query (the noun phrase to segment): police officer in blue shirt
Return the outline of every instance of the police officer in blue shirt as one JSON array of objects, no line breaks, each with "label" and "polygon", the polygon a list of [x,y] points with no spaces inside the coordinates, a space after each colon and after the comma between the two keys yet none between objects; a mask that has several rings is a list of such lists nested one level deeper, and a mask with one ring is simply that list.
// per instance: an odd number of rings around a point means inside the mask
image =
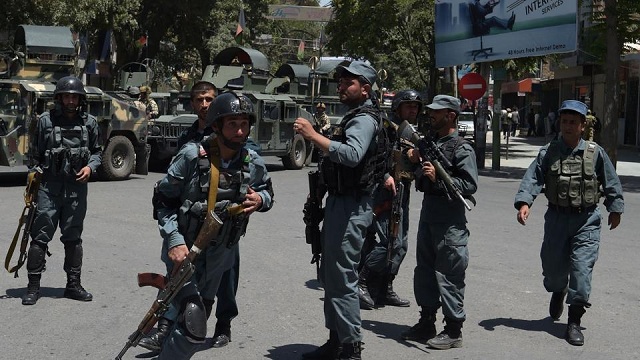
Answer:
[{"label": "police officer in blue shirt", "polygon": [[[421,308],[420,321],[400,336],[405,340],[426,341],[430,347],[438,349],[448,349],[462,346],[462,325],[466,318],[464,307],[465,279],[469,258],[467,243],[469,236],[464,203],[448,194],[433,164],[427,159],[422,159],[417,150],[411,150],[409,155],[413,162],[421,162],[421,169],[416,180],[416,188],[424,193],[418,229],[416,249],[416,267],[414,273],[414,290],[416,301]],[[458,188],[463,197],[469,197],[477,191],[478,177],[475,153],[471,145],[457,134],[457,118],[460,111],[460,100],[449,95],[436,95],[431,104],[427,105],[433,140],[444,156],[452,165],[450,169],[445,169],[449,174],[454,187]],[[435,321],[437,311],[441,306],[446,324],[443,331],[436,335]]]},{"label": "police officer in blue shirt", "polygon": [[273,189],[264,161],[255,152],[244,147],[251,125],[255,120],[253,105],[245,95],[230,92],[218,95],[207,112],[207,126],[213,126],[217,136],[206,139],[201,144],[193,142],[186,143],[172,161],[165,178],[157,186],[157,218],[163,241],[162,260],[167,264],[167,274],[185,258],[204,220],[203,212],[207,210],[212,163],[216,163],[215,156],[219,157],[219,177],[215,208],[217,212],[223,213],[230,206],[240,204],[244,207],[244,212],[231,216],[223,216],[224,224],[216,237],[216,244],[208,247],[196,260],[195,274],[177,295],[173,303],[179,310],[178,320],[163,345],[158,359],[189,359],[204,341],[206,333],[206,324],[210,309],[203,303],[203,299],[213,299],[221,285],[224,274],[234,267],[239,238],[243,236],[251,214],[256,211],[263,212],[269,210],[273,203]]},{"label": "police officer in blue shirt", "polygon": [[619,225],[624,208],[624,203],[621,184],[612,163],[604,149],[594,142],[582,140],[582,134],[586,125],[587,105],[579,101],[566,100],[558,111],[561,136],[541,148],[538,155],[529,167],[523,178],[514,203],[518,222],[525,226],[533,201],[543,190],[548,201],[548,208],[545,214],[544,236],[540,255],[542,262],[545,289],[552,294],[549,307],[550,317],[557,321],[562,314],[564,297],[569,306],[567,327],[565,337],[570,344],[580,346],[584,344],[584,337],[581,331],[581,317],[590,306],[591,280],[593,268],[598,257],[601,227],[601,215],[598,203],[601,195],[605,196],[604,205],[609,213],[608,224],[611,230]]},{"label": "police officer in blue shirt", "polygon": [[322,233],[323,256],[319,276],[325,290],[325,325],[330,331],[329,341],[314,351],[301,355],[305,359],[361,359],[361,343],[362,339],[360,311],[357,285],[358,279],[357,269],[367,228],[372,224],[373,214],[371,192],[375,183],[382,181],[383,171],[376,177],[376,167],[386,154],[379,152],[379,146],[381,123],[379,111],[372,101],[372,86],[377,80],[376,70],[362,61],[352,61],[349,66],[339,66],[336,70],[339,78],[338,91],[341,102],[349,106],[350,110],[334,128],[328,138],[315,131],[310,121],[300,118],[295,120],[294,129],[306,139],[314,143],[323,153],[319,166],[323,181],[328,190]]},{"label": "police officer in blue shirt", "polygon": [[54,92],[55,109],[44,113],[39,117],[30,148],[33,158],[34,165],[43,169],[43,176],[37,199],[38,206],[31,232],[32,239],[27,258],[28,284],[27,292],[22,299],[23,305],[35,305],[40,295],[40,280],[46,264],[45,255],[48,251],[48,244],[52,239],[57,227],[60,227],[62,241],[65,250],[64,269],[67,274],[67,285],[64,293],[65,297],[81,301],[91,301],[93,296],[81,286],[80,279],[83,255],[82,237],[83,225],[87,207],[88,180],[101,164],[101,148],[98,142],[99,130],[96,118],[85,112],[86,100],[86,92],[80,79],[68,75],[58,81]]}]

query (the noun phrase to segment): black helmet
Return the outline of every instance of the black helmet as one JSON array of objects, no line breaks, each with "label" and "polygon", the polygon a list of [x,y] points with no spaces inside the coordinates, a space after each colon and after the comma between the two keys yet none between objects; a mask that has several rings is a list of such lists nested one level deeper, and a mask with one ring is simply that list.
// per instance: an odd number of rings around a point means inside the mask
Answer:
[{"label": "black helmet", "polygon": [[76,77],[72,76],[67,76],[58,80],[54,93],[54,98],[59,94],[65,94],[63,93],[74,94],[79,94],[82,98],[86,97],[86,92],[83,84],[82,84],[81,80]]},{"label": "black helmet", "polygon": [[419,106],[418,113],[420,113],[422,109],[423,103],[422,105],[422,100],[419,93],[412,89],[407,89],[409,90],[404,90],[397,93],[394,97],[392,101],[391,110],[395,112],[399,108],[401,103],[406,102],[418,102]]},{"label": "black helmet", "polygon": [[[233,92],[226,92],[217,96],[210,105],[207,113],[206,122],[206,126],[211,126],[221,120],[224,116],[247,114],[249,118],[250,126],[254,124],[256,120],[256,116],[254,112],[254,106],[247,96]],[[222,125],[218,125],[219,130]]]}]

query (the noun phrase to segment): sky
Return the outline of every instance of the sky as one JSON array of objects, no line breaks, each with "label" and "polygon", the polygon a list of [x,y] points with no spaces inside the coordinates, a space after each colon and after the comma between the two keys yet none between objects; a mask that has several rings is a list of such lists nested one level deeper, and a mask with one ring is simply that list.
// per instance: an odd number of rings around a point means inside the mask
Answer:
[{"label": "sky", "polygon": [[321,6],[327,6],[329,5],[331,1],[329,0],[319,0],[320,7]]}]

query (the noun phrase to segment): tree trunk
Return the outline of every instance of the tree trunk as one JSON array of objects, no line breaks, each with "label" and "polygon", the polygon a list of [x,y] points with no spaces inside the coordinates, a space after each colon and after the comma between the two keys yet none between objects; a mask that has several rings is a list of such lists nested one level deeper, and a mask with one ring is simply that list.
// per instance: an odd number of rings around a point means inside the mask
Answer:
[{"label": "tree trunk", "polygon": [[604,0],[605,6],[606,36],[607,49],[605,67],[605,92],[604,90],[605,102],[601,139],[602,145],[616,167],[617,161],[618,122],[619,92],[618,72],[620,61],[620,51],[621,47],[619,43],[617,29],[618,17],[616,0]]}]

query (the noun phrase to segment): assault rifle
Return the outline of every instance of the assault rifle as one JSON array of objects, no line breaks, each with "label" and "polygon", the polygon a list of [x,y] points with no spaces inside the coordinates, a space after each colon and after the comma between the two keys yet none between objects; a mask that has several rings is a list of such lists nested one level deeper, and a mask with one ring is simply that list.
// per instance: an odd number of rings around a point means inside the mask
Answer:
[{"label": "assault rifle", "polygon": [[[449,198],[453,197],[462,202],[468,211],[472,209],[463,196],[460,190],[456,187],[446,169],[452,168],[452,164],[443,154],[434,141],[422,136],[405,120],[399,127],[398,132],[403,139],[408,140],[418,148],[421,157],[424,161],[428,161],[435,167],[437,178],[442,184]],[[475,203],[475,200],[471,199]]]},{"label": "assault rifle", "polygon": [[[36,166],[28,173],[27,184],[24,194],[25,205],[19,219],[19,223],[7,253],[5,260],[5,267],[9,273],[15,272],[15,278],[18,278],[18,271],[25,263],[27,256],[27,247],[32,225],[34,221],[37,208],[37,197],[43,173],[42,169]],[[10,267],[10,261],[13,255],[21,231],[22,229],[22,238],[20,246],[20,253],[17,265]]]},{"label": "assault rifle", "polygon": [[[182,288],[184,284],[190,280],[195,270],[194,261],[197,255],[204,251],[209,244],[211,239],[217,234],[223,223],[213,209],[207,213],[204,223],[186,257],[183,261],[180,266],[176,267],[168,279],[161,275],[157,274],[146,274],[152,277],[152,282],[157,283],[160,290],[151,307],[146,314],[136,330],[130,335],[125,345],[115,359],[121,360],[124,355],[129,348],[137,346],[142,338],[150,331],[162,315],[167,311],[170,304]],[[145,274],[138,274],[140,286],[145,286],[144,282],[149,280],[144,280]]]},{"label": "assault rifle", "polygon": [[317,170],[308,172],[309,194],[303,209],[303,220],[305,224],[305,235],[306,243],[311,245],[312,255],[311,264],[316,264],[317,275],[319,278],[319,270],[322,253],[321,238],[320,224],[323,220],[324,216],[324,212],[322,206],[322,202],[325,192],[320,183],[320,174]]},{"label": "assault rifle", "polygon": [[399,177],[395,179],[396,194],[392,201],[391,211],[391,215],[389,223],[389,234],[387,254],[387,263],[390,268],[391,264],[392,253],[396,242],[398,237],[399,229],[401,225],[402,207],[402,200],[404,196],[404,185]]}]

